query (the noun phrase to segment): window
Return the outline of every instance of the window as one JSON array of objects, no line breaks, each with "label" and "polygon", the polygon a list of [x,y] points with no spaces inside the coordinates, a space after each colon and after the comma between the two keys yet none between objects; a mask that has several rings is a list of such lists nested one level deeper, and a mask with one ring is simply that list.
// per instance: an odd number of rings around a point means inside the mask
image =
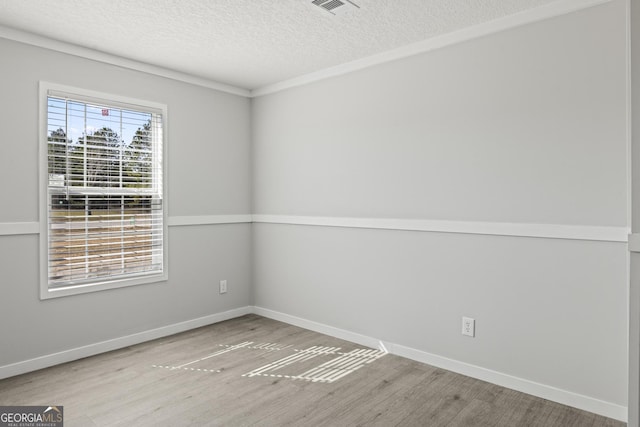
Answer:
[{"label": "window", "polygon": [[41,251],[42,257],[41,298],[46,298],[166,280],[166,227],[163,191],[163,120],[167,108],[155,104],[50,84],[41,83],[41,113],[44,117],[41,144]]}]

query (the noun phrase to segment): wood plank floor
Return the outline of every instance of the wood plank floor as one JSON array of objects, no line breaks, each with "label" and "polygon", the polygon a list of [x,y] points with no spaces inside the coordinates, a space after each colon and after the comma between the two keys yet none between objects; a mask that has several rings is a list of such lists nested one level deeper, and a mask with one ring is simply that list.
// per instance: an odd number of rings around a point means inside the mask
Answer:
[{"label": "wood plank floor", "polygon": [[64,405],[65,426],[402,426],[471,426],[618,427],[626,424],[393,355],[380,356],[377,352],[352,343],[254,315],[243,317],[115,351],[0,381],[0,405]]}]

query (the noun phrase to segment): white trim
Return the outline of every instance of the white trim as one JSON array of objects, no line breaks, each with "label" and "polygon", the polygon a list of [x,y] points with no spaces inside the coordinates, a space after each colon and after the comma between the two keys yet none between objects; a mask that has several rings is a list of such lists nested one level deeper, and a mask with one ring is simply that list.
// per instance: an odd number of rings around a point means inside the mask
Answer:
[{"label": "white trim", "polygon": [[363,335],[323,324],[276,311],[257,306],[254,306],[251,313],[296,326],[341,339],[361,345],[373,348],[378,348],[383,351],[385,350],[379,347],[380,341],[376,339]]},{"label": "white trim", "polygon": [[164,270],[153,275],[136,276],[128,277],[118,280],[112,280],[104,282],[93,282],[85,284],[71,285],[60,288],[50,288],[42,286],[39,299],[43,300],[62,297],[96,292],[134,286],[158,283],[168,280],[168,271],[165,263]]},{"label": "white trim", "polygon": [[[168,280],[169,269],[168,256],[169,251],[168,222],[168,197],[167,193],[168,159],[168,134],[167,125],[168,121],[167,106],[161,103],[134,98],[49,82],[40,80],[39,85],[39,137],[38,141],[39,157],[40,246],[39,250],[40,256],[40,299],[42,300],[145,284],[155,283]],[[155,185],[152,194],[161,194],[164,204],[162,212],[163,266],[161,271],[156,274],[125,275],[122,279],[56,288],[49,288],[49,238],[47,226],[48,218],[48,181],[47,176],[48,101],[49,96],[71,97],[86,102],[104,102],[108,105],[116,105],[122,108],[141,109],[148,112],[161,115],[162,119],[161,134],[154,137],[153,161],[155,166],[161,165],[161,177],[154,177]]]},{"label": "white trim", "polygon": [[45,179],[48,174],[48,103],[47,99],[49,87],[49,83],[40,80],[38,88],[39,95],[38,98],[38,139],[37,143],[38,151],[38,175],[39,219],[39,280],[38,287],[41,301],[48,297],[48,259],[49,255],[48,248],[48,232],[47,228],[48,214],[48,208],[47,183]]},{"label": "white trim", "polygon": [[396,344],[380,341],[374,338],[271,310],[256,306],[252,308],[254,314],[280,321],[317,332],[370,347],[388,351],[389,353],[488,382],[590,412],[626,422],[627,412],[626,407],[528,380],[426,352]]},{"label": "white trim", "polygon": [[51,96],[63,98],[70,96],[75,100],[88,103],[97,102],[103,102],[110,106],[116,106],[120,108],[131,109],[135,110],[142,108],[146,112],[151,112],[161,114],[163,119],[162,123],[165,127],[167,120],[167,105],[162,103],[135,98],[112,93],[107,93],[100,91],[62,84],[57,83],[44,80],[39,80],[39,87],[40,99],[44,101],[43,109],[41,111],[44,115],[45,125],[43,128],[45,140],[48,135],[46,123],[47,113],[47,97]]},{"label": "white trim", "polygon": [[237,214],[235,215],[218,215],[196,216],[175,216],[169,217],[169,226],[179,226],[202,225],[230,224],[237,223],[252,223],[252,216],[249,214]]},{"label": "white trim", "polygon": [[520,223],[494,222],[479,222],[436,220],[380,218],[329,217],[295,216],[279,215],[253,215],[253,223],[262,223],[340,227],[435,232],[509,236],[596,241],[621,242],[626,242],[630,230],[626,227],[585,226],[569,225]]},{"label": "white trim", "polygon": [[435,37],[395,49],[297,77],[258,88],[251,91],[251,97],[256,97],[274,93],[295,87],[342,75],[370,67],[442,48],[488,35],[584,9],[612,1],[613,0],[560,0],[532,9]]},{"label": "white trim", "polygon": [[606,3],[613,0],[560,0],[539,7],[428,39],[392,50],[325,69],[251,90],[222,83],[178,71],[125,58],[34,34],[0,25],[0,37],[11,40],[129,69],[163,77],[244,97],[257,97],[341,75],[373,66],[442,48],[488,35]]},{"label": "white trim", "polygon": [[[168,218],[168,226],[172,227],[177,226],[206,225],[245,223],[252,223],[252,215],[248,214],[238,214],[236,215],[218,215],[196,216],[173,216]],[[0,236],[15,235],[23,235],[40,234],[40,222],[8,222],[6,223],[0,223]]]},{"label": "white trim", "polygon": [[[625,53],[626,65],[625,69],[626,99],[626,179],[627,225],[631,233],[633,233],[633,194],[632,190],[633,180],[633,169],[632,151],[633,141],[632,134],[633,130],[632,109],[633,102],[632,93],[632,60],[631,37],[631,4],[630,0],[625,0],[625,22],[626,26],[625,31]],[[631,334],[633,329],[631,323],[633,315],[631,311],[635,304],[632,301],[631,264],[631,256],[632,248],[636,248],[632,240],[633,234],[628,235],[628,251],[626,254],[626,258],[627,310],[626,322],[627,336],[627,398],[628,396],[627,418],[625,421],[630,425],[636,424],[638,420],[634,420],[634,413],[637,413],[638,402],[634,402],[634,388],[632,384],[631,372],[634,370],[631,368],[633,352],[631,346],[635,339]]]},{"label": "white trim", "polygon": [[39,222],[11,222],[7,223],[0,223],[0,236],[13,235],[22,235],[39,234],[40,230]]},{"label": "white trim", "polygon": [[633,233],[628,235],[628,248],[629,252],[640,252],[640,233]]},{"label": "white trim", "polygon": [[400,345],[386,342],[364,335],[257,306],[246,306],[130,335],[96,343],[7,365],[0,366],[0,379],[6,378],[95,355],[160,338],[253,313],[262,316],[369,347],[376,348],[386,352],[478,379],[601,415],[626,422],[627,408],[619,405],[524,379]]},{"label": "white trim", "polygon": [[625,422],[627,418],[627,407],[554,387],[481,367],[396,344],[386,343],[390,353],[413,360],[451,371],[487,382],[549,400],[562,404]]},{"label": "white trim", "polygon": [[627,208],[626,212],[627,218],[627,224],[630,228],[634,233],[632,222],[633,214],[632,206],[633,200],[632,190],[633,176],[632,148],[633,144],[633,128],[632,107],[633,103],[632,94],[632,65],[631,42],[631,21],[630,0],[625,0],[626,29],[625,40],[626,45],[625,54],[626,65],[625,70],[626,100],[626,161],[626,183],[627,187],[626,190]]},{"label": "white trim", "polygon": [[92,60],[171,79],[223,92],[246,97],[250,96],[249,90],[203,78],[177,71],[129,59],[99,51],[29,33],[0,25],[0,38],[7,39],[83,58]]},{"label": "white trim", "polygon": [[[634,235],[629,235],[629,230],[624,227],[578,226],[566,225],[513,223],[472,222],[437,220],[367,218],[337,217],[317,217],[278,215],[260,215],[238,214],[236,215],[175,216],[168,217],[168,226],[172,227],[181,226],[230,224],[241,223],[261,223],[358,228],[383,229],[411,231],[498,235],[506,236],[566,239],[596,241],[626,242]],[[40,234],[39,222],[14,223],[0,223],[0,236],[7,235],[17,235]],[[634,244],[633,249],[630,242],[629,251],[640,252],[640,241]]]},{"label": "white trim", "polygon": [[162,327],[122,337],[39,357],[32,359],[7,365],[0,367],[0,379],[6,378],[87,357],[137,344],[204,326],[242,316],[253,312],[250,306],[243,307]]}]

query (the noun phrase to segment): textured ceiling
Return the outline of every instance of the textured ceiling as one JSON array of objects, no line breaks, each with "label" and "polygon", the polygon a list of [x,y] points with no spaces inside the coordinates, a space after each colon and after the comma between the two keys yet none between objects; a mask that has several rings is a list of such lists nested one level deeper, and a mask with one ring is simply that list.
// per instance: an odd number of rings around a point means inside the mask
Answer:
[{"label": "textured ceiling", "polygon": [[85,0],[0,0],[0,25],[139,61],[183,72],[247,89],[254,89],[352,61],[553,2],[552,0],[354,0],[361,8],[335,16],[305,0],[114,0],[105,1]]}]

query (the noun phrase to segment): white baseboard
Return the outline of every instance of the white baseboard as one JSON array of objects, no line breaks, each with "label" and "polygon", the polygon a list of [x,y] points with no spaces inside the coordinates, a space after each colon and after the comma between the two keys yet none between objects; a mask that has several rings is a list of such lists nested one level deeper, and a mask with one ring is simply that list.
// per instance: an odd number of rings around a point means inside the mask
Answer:
[{"label": "white baseboard", "polygon": [[385,343],[389,353],[441,368],[494,384],[583,410],[625,422],[627,421],[627,407],[608,402],[536,382],[495,371],[474,365],[396,344]]},{"label": "white baseboard", "polygon": [[0,367],[0,379],[6,378],[91,356],[137,344],[178,333],[252,313],[252,307],[247,306],[235,309],[150,330],[93,344],[35,358]]},{"label": "white baseboard", "polygon": [[623,406],[502,373],[393,343],[384,342],[372,337],[256,306],[247,306],[118,338],[68,350],[0,367],[0,379],[6,378],[133,345],[253,313],[262,316],[369,347],[379,349],[406,358],[458,373],[576,408],[625,422],[627,418],[627,408]]},{"label": "white baseboard", "polygon": [[386,342],[367,336],[279,312],[257,306],[253,308],[253,313],[269,318],[373,348],[378,348],[393,354],[498,385],[569,406],[625,422],[627,421],[627,407],[604,401],[590,397],[488,369],[397,344]]},{"label": "white baseboard", "polygon": [[384,351],[384,349],[379,347],[380,341],[370,337],[330,326],[279,312],[256,306],[253,306],[253,313],[265,317],[299,327],[341,339],[372,348],[378,348]]}]

